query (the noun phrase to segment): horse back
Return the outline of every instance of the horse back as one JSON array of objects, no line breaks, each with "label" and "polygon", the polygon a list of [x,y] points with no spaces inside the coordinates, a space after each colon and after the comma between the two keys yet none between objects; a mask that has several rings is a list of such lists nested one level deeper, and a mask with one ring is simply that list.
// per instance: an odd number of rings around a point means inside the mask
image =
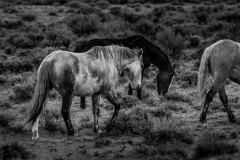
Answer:
[{"label": "horse back", "polygon": [[227,77],[232,75],[230,74],[235,74],[236,69],[239,70],[239,74],[240,72],[240,49],[238,43],[231,40],[226,40],[228,39],[224,40],[221,40],[215,43],[209,47],[211,49],[211,53],[209,61],[210,72],[213,77],[219,76],[223,77]]}]

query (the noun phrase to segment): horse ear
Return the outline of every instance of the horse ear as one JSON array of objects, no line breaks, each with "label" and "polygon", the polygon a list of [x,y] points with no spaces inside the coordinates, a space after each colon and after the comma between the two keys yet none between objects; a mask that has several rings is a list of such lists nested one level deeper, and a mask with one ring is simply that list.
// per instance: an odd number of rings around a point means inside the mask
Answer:
[{"label": "horse ear", "polygon": [[138,54],[141,59],[143,54],[143,49],[141,48],[140,47]]},{"label": "horse ear", "polygon": [[173,68],[175,69],[176,68],[176,64],[173,64]]}]

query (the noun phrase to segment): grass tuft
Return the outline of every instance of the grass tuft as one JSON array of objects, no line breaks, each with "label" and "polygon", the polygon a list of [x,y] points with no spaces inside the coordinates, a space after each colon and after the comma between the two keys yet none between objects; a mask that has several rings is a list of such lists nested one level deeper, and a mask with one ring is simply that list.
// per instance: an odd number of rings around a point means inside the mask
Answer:
[{"label": "grass tuft", "polygon": [[202,158],[212,156],[227,154],[233,154],[239,151],[238,147],[233,143],[232,144],[225,142],[224,142],[220,140],[220,136],[218,133],[214,132],[205,132],[199,140],[198,140],[196,148],[195,148],[193,157],[196,159],[198,158]]},{"label": "grass tuft", "polygon": [[26,150],[26,148],[21,145],[17,142],[12,142],[12,143],[4,145],[0,148],[0,158],[4,160],[15,159],[24,159],[24,160],[28,159],[32,159],[34,155],[33,154]]}]

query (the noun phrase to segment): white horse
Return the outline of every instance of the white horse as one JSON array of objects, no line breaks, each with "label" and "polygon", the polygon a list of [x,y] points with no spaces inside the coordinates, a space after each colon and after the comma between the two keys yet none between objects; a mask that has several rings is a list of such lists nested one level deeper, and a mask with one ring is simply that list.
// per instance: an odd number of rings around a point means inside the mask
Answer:
[{"label": "white horse", "polygon": [[32,127],[33,139],[37,139],[39,137],[38,132],[38,125],[39,117],[48,94],[52,88],[56,89],[62,97],[62,114],[68,131],[68,135],[74,135],[74,130],[70,118],[70,108],[72,101],[73,95],[82,96],[92,95],[92,101],[94,120],[94,132],[98,132],[98,116],[97,112],[99,105],[100,94],[101,95],[114,105],[115,109],[111,120],[117,118],[120,107],[119,103],[114,92],[115,86],[121,74],[123,71],[128,78],[133,88],[137,89],[141,87],[142,71],[143,66],[142,59],[142,50],[133,50],[126,47],[114,46],[110,46],[102,47],[98,46],[93,48],[86,52],[81,54],[65,51],[56,51],[45,57],[38,70],[37,77],[37,84],[35,90],[30,116],[25,126],[25,130]]}]

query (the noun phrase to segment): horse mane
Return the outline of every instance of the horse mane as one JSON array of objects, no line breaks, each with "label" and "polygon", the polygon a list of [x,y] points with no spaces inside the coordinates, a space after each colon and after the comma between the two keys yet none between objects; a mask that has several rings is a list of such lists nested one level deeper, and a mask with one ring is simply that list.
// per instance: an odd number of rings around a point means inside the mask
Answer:
[{"label": "horse mane", "polygon": [[[141,35],[134,35],[132,36],[136,37],[134,41],[137,41],[139,39],[143,39],[153,47],[150,48],[155,48],[159,50],[165,58],[166,59],[168,64],[166,65],[168,65],[168,69],[172,69],[172,66],[169,58],[165,52],[158,46],[151,42],[145,37]],[[165,62],[160,59],[162,58],[157,56],[160,54],[155,54],[155,57],[153,58],[157,58],[162,62],[163,62],[161,66],[165,65],[167,63],[163,63]],[[165,67],[160,67],[163,68]],[[153,53],[155,53],[154,51]]]},{"label": "horse mane", "polygon": [[96,46],[92,47],[91,51],[89,53],[90,56],[96,58],[96,59],[100,59],[108,62],[109,61],[115,61],[116,63],[120,63],[124,60],[130,60],[135,59],[136,55],[137,55],[134,49],[130,49],[130,48],[117,45],[111,45],[109,46]]}]

